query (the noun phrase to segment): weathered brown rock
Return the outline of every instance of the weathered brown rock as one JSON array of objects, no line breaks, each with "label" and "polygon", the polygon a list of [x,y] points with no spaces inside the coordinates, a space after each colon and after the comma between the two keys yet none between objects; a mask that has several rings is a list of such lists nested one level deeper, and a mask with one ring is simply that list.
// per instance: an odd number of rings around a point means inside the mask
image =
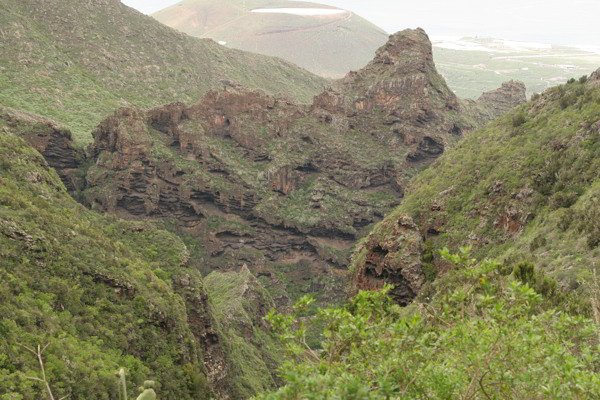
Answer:
[{"label": "weathered brown rock", "polygon": [[[336,114],[345,113],[348,121],[345,125],[352,129],[357,129],[369,131],[386,132],[385,139],[390,145],[412,149],[406,160],[412,163],[425,161],[439,156],[452,139],[452,134],[457,135],[469,126],[454,114],[460,107],[459,101],[436,70],[433,60],[431,41],[422,29],[411,30],[409,29],[392,35],[386,45],[379,49],[373,61],[360,71],[349,73],[345,78],[334,84],[332,88],[316,97],[313,103],[313,113],[318,113],[323,121],[334,121]],[[427,148],[435,142],[436,151],[429,152]],[[323,117],[323,113],[328,113],[329,117]]]},{"label": "weathered brown rock", "polygon": [[600,82],[600,68],[599,68],[591,74],[588,79],[588,82],[593,83],[595,83]]},{"label": "weathered brown rock", "polygon": [[518,105],[527,101],[525,84],[519,81],[512,80],[502,84],[502,86],[498,89],[484,93],[477,99],[477,103],[488,109],[492,113],[493,117],[497,117],[506,113]]},{"label": "weathered brown rock", "polygon": [[384,107],[390,110],[392,115],[403,115],[414,116],[415,108],[421,108],[421,112],[433,111],[436,107],[442,107],[448,110],[458,109],[458,100],[437,72],[433,61],[432,46],[427,35],[421,28],[414,30],[407,29],[391,36],[386,44],[378,50],[373,61],[360,71],[348,74],[340,83],[345,93],[357,95],[353,101],[355,109],[369,111],[376,107]]},{"label": "weathered brown rock", "polygon": [[384,238],[371,235],[367,238],[366,244],[361,257],[362,261],[354,272],[352,281],[354,290],[372,290],[381,289],[386,283],[394,286],[390,294],[399,304],[406,305],[414,298],[425,281],[425,277],[421,267],[421,260],[423,248],[423,240],[417,227],[409,216],[402,216],[393,222],[393,226],[381,227],[389,233]]},{"label": "weathered brown rock", "polygon": [[527,101],[525,86],[521,81],[511,81],[503,83],[501,87],[495,90],[483,93],[476,101],[469,99],[461,100],[461,112],[475,123],[470,129],[483,125],[505,114],[513,108]]},{"label": "weathered brown rock", "polygon": [[24,138],[38,151],[43,155],[48,165],[56,170],[67,189],[71,192],[82,189],[84,183],[77,173],[77,169],[82,166],[85,159],[85,154],[82,149],[74,149],[71,132],[61,127],[54,121],[37,115],[0,106],[0,120],[6,124],[6,130]]},{"label": "weathered brown rock", "polygon": [[[223,91],[210,91],[195,105],[174,103],[145,112],[130,108],[120,109],[97,127],[90,151],[95,163],[88,171],[85,199],[94,208],[137,218],[168,218],[187,233],[196,235],[204,250],[201,266],[207,273],[210,269],[237,269],[244,262],[253,270],[293,264],[296,270],[309,266],[303,273],[309,280],[329,279],[332,269],[345,267],[341,261],[367,225],[377,222],[398,203],[403,194],[405,182],[420,168],[426,166],[460,138],[461,132],[473,128],[472,115],[463,120],[464,108],[435,69],[430,41],[422,29],[396,33],[364,69],[349,74],[315,99],[311,106],[294,104],[287,99],[228,83]],[[396,296],[407,299],[418,291],[417,263],[396,277],[397,269],[385,269],[386,279],[402,284]],[[516,98],[516,91],[507,86],[504,91]],[[344,271],[336,279],[345,279]]]}]

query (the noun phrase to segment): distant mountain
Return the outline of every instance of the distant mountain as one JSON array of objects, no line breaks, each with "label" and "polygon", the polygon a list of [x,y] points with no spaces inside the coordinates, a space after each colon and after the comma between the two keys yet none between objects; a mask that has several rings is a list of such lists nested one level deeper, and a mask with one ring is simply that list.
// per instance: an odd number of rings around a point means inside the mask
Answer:
[{"label": "distant mountain", "polygon": [[5,0],[0,3],[0,23],[2,38],[0,44],[0,105],[26,110],[50,117],[72,129],[77,140],[90,141],[89,133],[103,117],[118,107],[128,105],[149,107],[176,100],[195,101],[209,90],[223,87],[221,80],[232,80],[252,88],[260,88],[273,93],[284,93],[296,100],[307,102],[324,87],[325,80],[282,60],[225,48],[209,40],[201,40],[181,34],[130,8],[115,0],[92,0],[78,1],[56,0]]},{"label": "distant mountain", "polygon": [[[296,1],[270,0],[184,0],[179,3],[152,14],[157,20],[167,25],[194,36],[213,39],[224,44],[225,46],[283,58],[319,75],[329,77],[340,78],[350,71],[361,68],[373,58],[376,49],[387,41],[387,33],[370,22],[351,12],[319,4]],[[317,15],[294,15],[294,9],[300,9],[299,14],[311,14],[312,9],[322,9]],[[265,10],[284,9],[277,13],[259,12]]]}]

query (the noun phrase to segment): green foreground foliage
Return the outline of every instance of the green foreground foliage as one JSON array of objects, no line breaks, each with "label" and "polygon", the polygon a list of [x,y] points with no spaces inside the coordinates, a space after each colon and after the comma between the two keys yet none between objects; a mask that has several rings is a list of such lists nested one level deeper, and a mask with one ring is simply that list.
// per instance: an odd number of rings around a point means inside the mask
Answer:
[{"label": "green foreground foliage", "polygon": [[20,138],[3,133],[0,140],[0,400],[29,400],[46,398],[46,387],[39,381],[43,375],[36,355],[25,349],[45,348],[43,356],[47,380],[56,399],[66,396],[70,399],[117,399],[114,371],[121,367],[126,369],[132,390],[148,378],[156,378],[160,398],[190,399],[208,395],[203,360],[203,349],[198,344],[188,323],[189,308],[182,293],[176,292],[171,284],[183,276],[192,283],[187,296],[201,295],[202,285],[199,273],[186,267],[188,251],[180,239],[147,223],[133,223],[89,211],[71,198],[54,170],[48,167],[42,156]]},{"label": "green foreground foliage", "polygon": [[284,343],[290,357],[281,370],[287,385],[274,393],[262,395],[258,399],[522,399],[597,399],[600,395],[600,325],[586,318],[561,311],[519,278],[533,280],[534,273],[521,266],[514,271],[502,264],[487,260],[478,263],[469,257],[468,248],[453,256],[446,248],[441,254],[456,266],[436,282],[441,289],[426,303],[417,303],[403,309],[393,303],[386,294],[390,286],[379,292],[360,292],[346,307],[322,310],[319,317],[325,322],[324,339],[320,352],[307,347],[304,338],[306,326],[298,316],[311,301],[307,297],[297,304],[295,316],[271,313],[268,318]]}]

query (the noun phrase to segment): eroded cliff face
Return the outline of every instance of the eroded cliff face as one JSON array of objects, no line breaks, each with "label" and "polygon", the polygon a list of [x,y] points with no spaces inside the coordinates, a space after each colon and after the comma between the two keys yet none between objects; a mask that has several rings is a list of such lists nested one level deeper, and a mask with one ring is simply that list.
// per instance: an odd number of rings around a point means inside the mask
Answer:
[{"label": "eroded cliff face", "polygon": [[[460,144],[460,149],[445,154],[413,180],[401,205],[374,228],[367,238],[359,244],[353,258],[355,288],[360,289],[384,284],[372,280],[385,277],[392,269],[401,272],[394,275],[403,277],[402,271],[418,263],[427,270],[427,278],[431,281],[438,272],[443,273],[449,266],[446,260],[438,256],[438,250],[448,247],[453,252],[464,246],[470,246],[476,259],[490,257],[504,262],[508,269],[524,261],[534,263],[537,268],[555,279],[565,291],[581,290],[582,282],[576,277],[589,272],[590,266],[598,262],[600,235],[599,225],[598,176],[600,159],[600,70],[587,78],[549,89],[504,117],[469,135]],[[392,248],[396,242],[406,237],[407,216],[414,220],[413,232],[424,239],[424,257],[405,257],[395,259]],[[494,103],[506,109],[522,100],[523,87],[520,83],[510,82],[500,89],[482,96],[479,102]],[[425,301],[436,284],[432,284],[418,296]],[[399,246],[406,252],[413,248],[413,243]],[[417,291],[423,283],[416,279]]]},{"label": "eroded cliff face", "polygon": [[38,151],[43,155],[49,166],[55,169],[68,190],[72,193],[83,187],[84,181],[83,176],[76,171],[83,166],[85,159],[85,152],[81,149],[76,149],[73,145],[71,132],[61,127],[55,122],[47,118],[26,112],[5,107],[0,107],[0,129],[7,133],[11,133],[24,138]]},{"label": "eroded cliff face", "polygon": [[400,31],[391,36],[386,44],[378,50],[374,59],[362,70],[350,73],[343,79],[336,83],[327,91],[316,97],[313,107],[313,112],[326,114],[323,120],[335,120],[335,115],[344,115],[348,128],[368,132],[379,137],[390,145],[408,150],[406,157],[407,164],[404,168],[425,163],[439,155],[465,130],[473,127],[461,117],[461,108],[458,100],[437,72],[433,60],[431,44],[425,32],[421,29]]},{"label": "eroded cliff face", "polygon": [[501,87],[495,90],[483,93],[476,101],[470,100],[462,100],[462,106],[466,114],[470,115],[476,122],[486,121],[490,121],[499,117],[507,113],[515,107],[527,101],[526,94],[526,88],[523,82],[511,80],[502,84]]},{"label": "eroded cliff face", "polygon": [[382,289],[385,283],[395,286],[389,293],[400,305],[407,305],[418,293],[425,280],[425,275],[422,268],[423,239],[417,226],[409,215],[404,215],[394,221],[385,221],[379,228],[386,231],[386,235],[369,235],[357,257],[357,269],[354,271],[352,285],[355,290],[375,290]]},{"label": "eroded cliff face", "polygon": [[[431,45],[424,31],[418,29],[396,33],[364,69],[349,74],[315,99],[311,106],[298,105],[286,98],[244,88],[232,82],[224,82],[225,90],[209,92],[195,105],[176,103],[146,111],[130,108],[120,109],[98,126],[90,152],[94,164],[87,173],[85,199],[92,208],[134,218],[159,218],[194,243],[196,264],[204,271],[238,269],[244,262],[272,292],[278,305],[285,306],[304,292],[316,292],[325,303],[343,298],[342,284],[347,278],[348,257],[352,244],[401,200],[407,180],[441,154],[467,131],[490,118],[485,115],[476,121],[448,88],[433,64]],[[490,104],[507,94],[506,105],[518,97],[509,89],[498,93]],[[414,294],[418,287],[417,275],[412,273],[406,287]],[[374,286],[371,279],[357,280],[367,282],[366,286]]]}]

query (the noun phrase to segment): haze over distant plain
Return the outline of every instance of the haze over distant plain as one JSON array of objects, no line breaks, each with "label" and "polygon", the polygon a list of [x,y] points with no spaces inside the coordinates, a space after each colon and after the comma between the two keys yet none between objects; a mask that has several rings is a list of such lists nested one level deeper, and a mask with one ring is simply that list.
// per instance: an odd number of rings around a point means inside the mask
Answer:
[{"label": "haze over distant plain", "polygon": [[[600,25],[597,20],[600,13],[600,0],[496,0],[492,1],[472,0],[419,0],[371,0],[367,2],[363,0],[315,0],[315,2],[347,9],[356,13],[391,33],[408,28],[422,27],[432,36],[468,36],[491,37],[523,41],[532,41],[555,44],[600,46]],[[137,9],[145,14],[149,14],[179,2],[179,0],[122,0],[123,3]]]}]

